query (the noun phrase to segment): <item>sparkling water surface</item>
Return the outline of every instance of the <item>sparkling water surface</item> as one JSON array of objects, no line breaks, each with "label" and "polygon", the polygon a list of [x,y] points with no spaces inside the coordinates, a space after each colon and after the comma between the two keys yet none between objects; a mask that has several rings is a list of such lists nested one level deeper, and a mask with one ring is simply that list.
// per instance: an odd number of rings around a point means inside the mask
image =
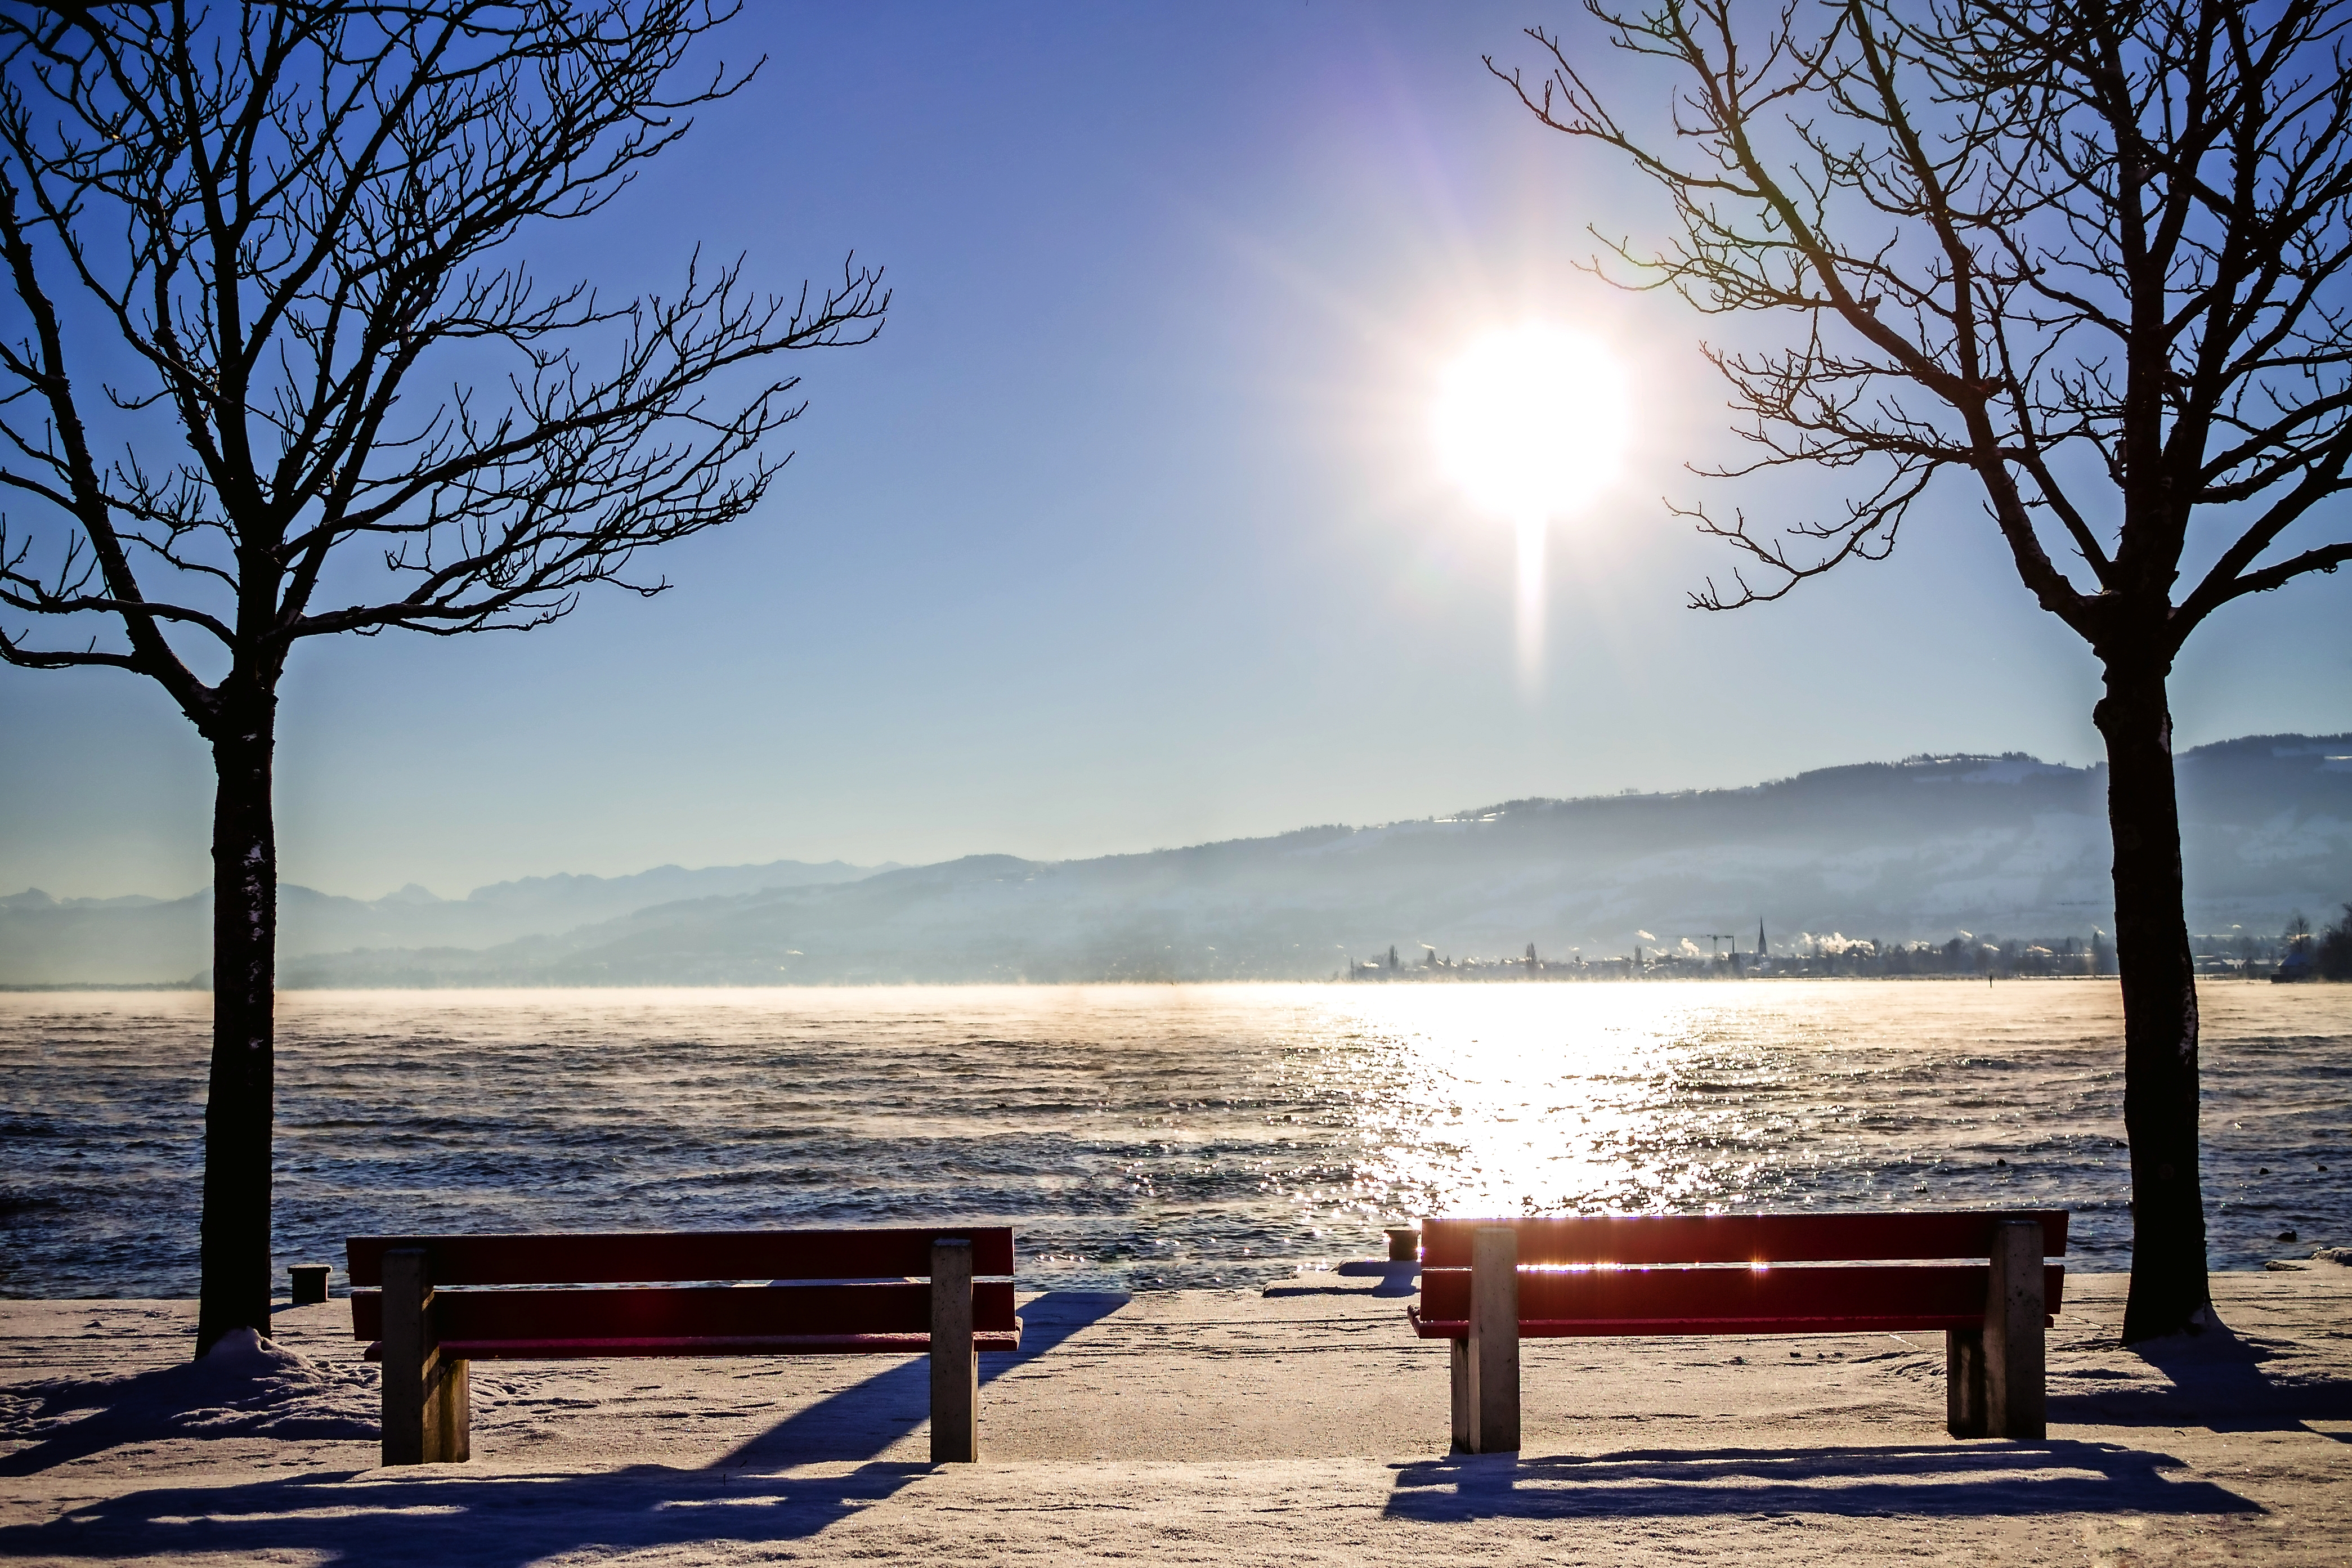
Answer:
[{"label": "sparkling water surface", "polygon": [[[2050,1206],[2073,1209],[2076,1267],[2123,1268],[2129,1240],[2118,994],[2112,982],[1837,982],[293,993],[279,999],[277,1262],[341,1261],[343,1237],[375,1232],[734,1227],[982,1220],[1015,1226],[1024,1285],[1143,1289],[1238,1286],[1379,1249],[1381,1227],[1423,1215]],[[192,993],[1,995],[0,1294],[19,1297],[192,1295],[210,997]],[[2352,1240],[2352,987],[2223,983],[2202,989],[2205,1163],[2213,1263],[2236,1268]]]}]

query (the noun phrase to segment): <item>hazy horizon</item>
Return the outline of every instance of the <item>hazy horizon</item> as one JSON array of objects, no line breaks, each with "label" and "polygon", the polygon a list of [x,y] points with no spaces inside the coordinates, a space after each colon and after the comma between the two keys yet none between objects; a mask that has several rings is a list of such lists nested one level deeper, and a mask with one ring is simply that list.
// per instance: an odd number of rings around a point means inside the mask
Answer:
[{"label": "hazy horizon", "polygon": [[[1280,835],[1050,863],[986,853],[891,870],[792,862],[688,869],[673,864],[615,879],[563,875],[496,883],[448,899],[406,890],[362,901],[286,882],[278,894],[278,984],[289,988],[725,984],[804,985],[892,981],[1314,979],[1392,950],[1485,962],[1517,959],[1531,942],[1547,960],[1622,957],[1636,946],[1697,956],[1745,941],[1761,917],[1783,943],[1811,932],[1837,952],[1853,937],[1904,944],[2024,941],[2079,957],[2113,924],[2112,853],[2099,772],[2011,755],[1926,757],[1820,770],[1733,789],[1514,801],[1373,826],[1297,825]],[[2268,735],[2185,752],[2179,768],[2185,907],[2200,954],[2244,962],[2246,940],[2273,938],[2297,910],[2326,919],[2352,889],[2352,738]],[[0,898],[0,984],[176,982],[207,965],[211,907],[197,897],[52,904],[19,894]]]},{"label": "hazy horizon", "polygon": [[[1363,830],[1397,825],[1446,820],[1453,814],[1488,810],[1506,801],[1464,802],[1380,821],[1348,823],[1336,819],[1288,822],[1265,831],[1191,844],[1118,845],[1087,856],[1036,857],[983,844],[927,860],[887,857],[866,864],[833,858],[819,862],[784,854],[761,860],[711,860],[694,865],[675,858],[611,871],[582,871],[568,864],[498,878],[475,877],[436,887],[414,877],[380,890],[321,887],[281,874],[281,880],[333,897],[367,901],[393,900],[417,889],[445,901],[460,901],[476,893],[513,885],[573,879],[625,880],[672,870],[756,869],[785,863],[818,868],[837,865],[862,874],[999,856],[1046,863],[1142,855],[1276,837],[1310,828],[1335,826]],[[1825,769],[1892,763],[1926,756],[1988,758],[2024,755],[2013,748],[2004,752],[1928,751],[1904,757],[1848,758],[1776,778],[1755,777],[1722,783],[1570,795],[1525,795],[1517,799],[1570,803],[1613,798],[1627,795],[1677,795],[1756,788]],[[208,876],[184,892],[146,887],[94,893],[33,883],[13,886],[0,881],[0,898],[38,890],[61,902],[139,898],[177,899],[202,893],[211,885]],[[2033,757],[2035,763],[2060,769],[2084,770],[2101,765],[2101,761]],[[2230,741],[2259,737],[2231,736]]]}]

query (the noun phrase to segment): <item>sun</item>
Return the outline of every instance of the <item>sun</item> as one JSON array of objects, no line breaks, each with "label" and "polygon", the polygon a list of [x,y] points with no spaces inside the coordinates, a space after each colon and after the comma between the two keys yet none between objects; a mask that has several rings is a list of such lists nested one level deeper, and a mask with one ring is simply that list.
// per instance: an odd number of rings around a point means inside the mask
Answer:
[{"label": "sun", "polygon": [[1575,513],[1614,479],[1622,462],[1630,426],[1628,386],[1622,366],[1602,343],[1584,334],[1545,321],[1529,321],[1487,332],[1476,339],[1444,371],[1433,415],[1438,457],[1448,476],[1480,510],[1522,523]]},{"label": "sun", "polygon": [[1532,321],[1488,332],[1472,342],[1443,374],[1433,415],[1433,434],[1442,467],[1476,508],[1509,521],[1517,532],[1517,660],[1522,691],[1533,699],[1543,684],[1547,583],[1547,535],[1553,521],[1580,510],[1616,478],[1627,443],[1632,416],[1629,382],[1617,358],[1594,338],[1549,322]]}]

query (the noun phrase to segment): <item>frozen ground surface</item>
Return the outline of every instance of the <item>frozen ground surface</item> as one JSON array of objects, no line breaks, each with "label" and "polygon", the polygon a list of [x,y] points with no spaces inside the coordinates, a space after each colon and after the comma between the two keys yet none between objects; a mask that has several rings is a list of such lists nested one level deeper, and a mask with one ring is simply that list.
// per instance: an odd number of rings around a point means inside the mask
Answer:
[{"label": "frozen ground surface", "polygon": [[1321,1273],[1269,1293],[1043,1294],[1028,1300],[1024,1352],[983,1359],[982,1464],[934,1468],[926,1462],[924,1363],[851,1358],[478,1365],[472,1463],[377,1469],[374,1374],[349,1339],[345,1303],[279,1311],[275,1340],[186,1363],[193,1307],[181,1301],[0,1301],[0,1560],[76,1563],[1364,1563],[2100,1564],[2327,1563],[2352,1562],[2352,1268],[2317,1262],[2301,1271],[2216,1276],[2225,1332],[2137,1354],[2114,1348],[2124,1281],[2114,1275],[2073,1278],[2052,1352],[2051,1441],[1956,1443],[1942,1433],[1941,1345],[1927,1337],[1545,1342],[1527,1350],[1527,1448],[1517,1458],[1447,1455],[1444,1346],[1409,1337],[1400,1279]]}]

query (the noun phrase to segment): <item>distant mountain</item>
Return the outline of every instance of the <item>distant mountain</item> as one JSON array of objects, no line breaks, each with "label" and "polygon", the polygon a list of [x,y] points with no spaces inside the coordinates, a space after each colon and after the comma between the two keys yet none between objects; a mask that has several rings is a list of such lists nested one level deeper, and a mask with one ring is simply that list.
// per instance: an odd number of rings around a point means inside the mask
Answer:
[{"label": "distant mountain", "polygon": [[[280,962],[363,948],[483,947],[608,921],[645,907],[687,899],[851,881],[877,870],[836,862],[815,865],[786,860],[765,865],[686,869],[673,865],[618,878],[564,875],[504,882],[476,889],[462,900],[445,900],[413,883],[375,900],[352,900],[288,883],[280,885]],[[184,898],[54,899],[38,889],[0,899],[0,984],[132,984],[185,980],[209,966],[212,893],[208,888]]]},{"label": "distant mountain", "polygon": [[[1634,944],[1748,931],[1760,916],[1784,942],[1804,931],[1889,938],[2081,934],[2112,924],[2102,768],[2075,769],[2017,755],[1928,758],[1821,771],[1748,789],[1506,804],[1453,816],[1365,828],[1322,826],[1268,838],[1056,864],[988,855],[826,887],[780,889],[655,906],[603,924],[483,951],[354,952],[292,966],[290,982],[319,984],[782,984],[1316,977],[1395,943],[1412,954],[1425,941],[1449,954],[1623,952]],[[2201,930],[2275,932],[2292,907],[2320,911],[2352,895],[2352,738],[2261,737],[2198,750],[2180,759],[2192,921]]]},{"label": "distant mountain", "polygon": [[[734,984],[1319,977],[1394,944],[1412,956],[1424,942],[1453,956],[1517,954],[1531,941],[1545,956],[1610,954],[1737,931],[1750,948],[1759,917],[1780,943],[1806,931],[1889,939],[2085,935],[2112,924],[2103,767],[2074,768],[2014,754],[1936,757],[1834,768],[1742,789],[1507,803],[1444,817],[1365,827],[1328,826],[1182,849],[1054,864],[984,855],[927,867],[736,887],[695,882],[672,900],[614,892],[610,915],[558,928],[549,914],[567,908],[560,877],[480,889],[462,906],[532,908],[530,934],[509,939],[355,940],[338,951],[317,940],[330,923],[306,916],[306,945],[280,963],[287,985]],[[2352,897],[2352,737],[2266,736],[2199,748],[2179,759],[2192,930],[2274,934],[2293,908],[2320,916]],[[0,912],[5,971],[17,971],[12,921],[78,918],[123,936],[174,905],[115,910]],[[715,877],[667,868],[620,882],[656,895],[675,878]],[[387,900],[358,907],[390,923],[406,908]]]},{"label": "distant mountain", "polygon": [[[717,867],[690,870],[670,864],[640,873],[610,879],[566,874],[502,882],[473,889],[461,907],[487,924],[521,927],[530,931],[553,931],[616,917],[653,905],[709,897],[750,894],[775,889],[831,885],[853,881],[898,866],[857,867],[839,861],[814,864],[785,860],[757,866]],[[438,939],[456,945],[469,945],[467,939],[452,936]],[[425,893],[413,885],[401,893]],[[451,908],[435,900],[436,908]]]},{"label": "distant mountain", "polygon": [[142,895],[128,895],[111,898],[80,898],[55,899],[40,889],[29,889],[23,892],[0,898],[0,910],[121,909],[140,907],[164,901],[158,899]]}]

